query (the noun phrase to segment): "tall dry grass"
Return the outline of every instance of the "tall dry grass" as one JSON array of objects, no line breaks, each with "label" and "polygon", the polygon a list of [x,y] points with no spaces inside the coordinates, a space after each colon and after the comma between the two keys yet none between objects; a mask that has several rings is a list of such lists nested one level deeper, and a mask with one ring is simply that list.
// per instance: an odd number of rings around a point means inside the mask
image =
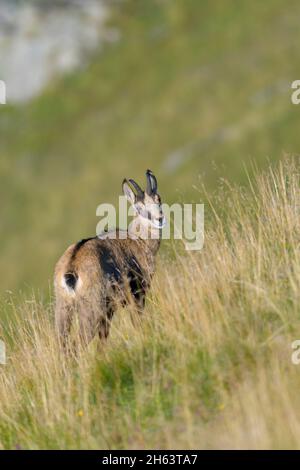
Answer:
[{"label": "tall dry grass", "polygon": [[177,255],[175,260],[161,257],[143,321],[139,328],[133,326],[128,311],[122,309],[114,319],[111,336],[102,351],[98,352],[96,342],[76,358],[64,357],[59,351],[53,329],[52,305],[45,307],[33,298],[12,310],[9,326],[3,333],[8,352],[7,365],[0,368],[0,448],[299,448],[300,426],[300,368],[291,363],[291,342],[300,337],[299,293],[300,275],[299,160],[288,158],[275,169],[271,168],[250,183],[250,190],[245,190],[224,186],[217,200],[206,207],[205,245],[202,251]]}]

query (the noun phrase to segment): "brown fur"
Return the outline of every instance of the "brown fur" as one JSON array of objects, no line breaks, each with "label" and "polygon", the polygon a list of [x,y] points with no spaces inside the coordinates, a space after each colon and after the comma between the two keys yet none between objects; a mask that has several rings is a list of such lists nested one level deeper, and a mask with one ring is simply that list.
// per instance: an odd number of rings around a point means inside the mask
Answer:
[{"label": "brown fur", "polygon": [[[56,327],[62,343],[65,347],[75,315],[78,319],[80,339],[83,344],[87,344],[98,334],[101,339],[108,337],[112,317],[118,306],[133,303],[140,313],[144,307],[146,291],[148,291],[155,268],[155,257],[160,245],[160,230],[156,231],[159,235],[157,239],[131,238],[121,238],[121,232],[117,229],[115,239],[109,238],[110,233],[105,233],[98,237],[83,240],[70,246],[58,261],[55,270],[54,282],[56,303],[55,310]],[[136,204],[138,211],[147,208],[149,213],[149,204],[152,200],[154,206],[153,213],[149,214],[156,220],[163,215],[160,206],[160,198],[156,191],[157,184],[154,175],[148,170],[146,175],[148,179],[148,188],[142,197],[141,191],[137,184],[133,182],[139,191],[139,195],[135,195],[125,179],[123,183],[123,190],[132,204]],[[148,220],[137,212],[136,223],[147,227]]]}]

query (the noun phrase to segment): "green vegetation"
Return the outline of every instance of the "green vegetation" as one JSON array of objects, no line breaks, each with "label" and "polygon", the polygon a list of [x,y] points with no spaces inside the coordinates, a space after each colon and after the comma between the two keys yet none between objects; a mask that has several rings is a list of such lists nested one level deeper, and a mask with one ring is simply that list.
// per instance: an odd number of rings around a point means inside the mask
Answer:
[{"label": "green vegetation", "polygon": [[138,2],[127,0],[114,5],[111,26],[120,30],[120,40],[94,56],[88,67],[61,80],[53,82],[48,91],[32,103],[17,108],[1,107],[0,116],[1,244],[1,268],[2,291],[37,288],[47,291],[55,260],[72,241],[94,233],[97,220],[95,214],[96,206],[102,202],[116,202],[123,176],[132,176],[139,180],[144,178],[144,170],[149,167],[158,174],[164,201],[199,200],[198,192],[193,189],[201,176],[209,189],[217,188],[219,176],[242,182],[246,181],[244,166],[254,161],[259,166],[282,156],[284,152],[297,153],[299,146],[299,108],[290,103],[290,83],[298,77],[298,20],[300,9],[298,1],[275,0],[271,2],[223,1],[204,2],[190,0],[154,1],[142,0]]},{"label": "green vegetation", "polygon": [[222,194],[222,209],[226,222],[219,218],[220,205],[214,205],[215,218],[207,226],[205,251],[187,253],[166,264],[160,264],[142,323],[133,328],[128,310],[120,310],[114,319],[111,336],[101,350],[97,351],[97,339],[76,357],[66,357],[59,350],[54,332],[51,304],[47,309],[34,298],[17,307],[3,336],[9,347],[8,364],[0,369],[0,448],[291,448],[299,448],[299,369],[291,363],[292,342],[299,337],[299,293],[300,271],[299,237],[300,229],[298,203],[300,195],[299,177],[300,163],[288,159],[284,165],[257,178],[248,194],[233,188]]}]

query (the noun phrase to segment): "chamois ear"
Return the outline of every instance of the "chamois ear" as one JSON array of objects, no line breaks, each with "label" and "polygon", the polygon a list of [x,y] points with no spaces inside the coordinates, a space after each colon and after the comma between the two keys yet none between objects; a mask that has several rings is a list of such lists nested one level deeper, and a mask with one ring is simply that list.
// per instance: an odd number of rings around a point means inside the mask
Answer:
[{"label": "chamois ear", "polygon": [[125,196],[131,205],[135,204],[136,200],[136,197],[127,180],[125,179],[124,179],[122,184],[123,192]]},{"label": "chamois ear", "polygon": [[148,169],[146,173],[147,183],[147,187],[146,191],[149,196],[151,196],[157,193],[157,180],[152,171]]}]

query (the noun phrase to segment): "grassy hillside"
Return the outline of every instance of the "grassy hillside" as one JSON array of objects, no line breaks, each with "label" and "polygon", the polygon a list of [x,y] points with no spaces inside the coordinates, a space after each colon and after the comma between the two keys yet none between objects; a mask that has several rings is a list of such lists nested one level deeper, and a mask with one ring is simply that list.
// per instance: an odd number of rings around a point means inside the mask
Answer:
[{"label": "grassy hillside", "polygon": [[116,202],[123,176],[132,176],[139,180],[144,179],[144,170],[149,167],[159,175],[162,196],[166,201],[200,199],[194,188],[200,174],[210,190],[216,188],[220,176],[245,183],[244,165],[253,160],[261,168],[268,159],[277,160],[284,152],[299,153],[299,109],[290,103],[290,83],[298,77],[298,22],[300,6],[298,1],[275,0],[271,2],[251,1],[217,1],[177,0],[168,1],[126,0],[121,2],[113,2],[111,26],[120,30],[120,39],[95,55],[88,67],[59,81],[54,81],[46,92],[33,102],[20,107],[2,106],[0,110],[0,179],[1,201],[0,266],[1,292],[36,289],[46,292],[51,281],[54,263],[69,243],[95,232],[96,223],[95,208],[101,202]]},{"label": "grassy hillside", "polygon": [[35,298],[19,306],[11,318],[10,328],[2,334],[8,345],[8,365],[0,368],[0,448],[274,448],[299,448],[299,395],[300,377],[298,367],[291,362],[291,342],[299,338],[300,229],[299,214],[299,161],[287,160],[277,168],[257,177],[247,192],[233,187],[223,191],[211,207],[214,217],[207,226],[205,248],[202,252],[191,252],[160,265],[142,323],[137,329],[132,326],[129,311],[120,311],[113,322],[112,334],[101,352],[96,353],[96,342],[76,358],[62,357],[57,346],[53,330],[51,304],[47,310]]}]

